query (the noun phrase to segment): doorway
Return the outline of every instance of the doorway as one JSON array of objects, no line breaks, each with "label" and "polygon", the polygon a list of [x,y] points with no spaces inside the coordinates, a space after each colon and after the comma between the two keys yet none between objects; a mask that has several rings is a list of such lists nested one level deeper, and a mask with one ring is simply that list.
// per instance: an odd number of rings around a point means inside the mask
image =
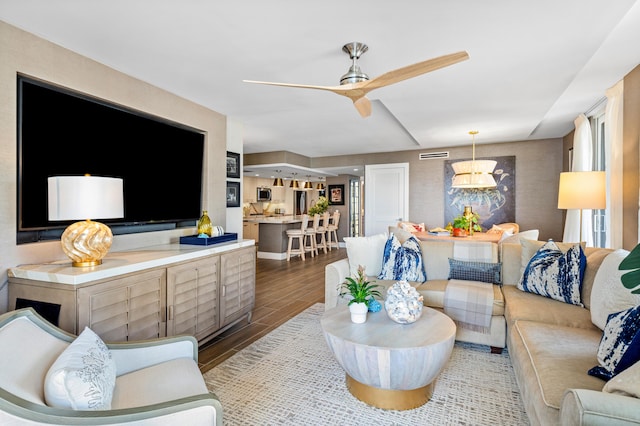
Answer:
[{"label": "doorway", "polygon": [[355,237],[362,236],[363,227],[362,229],[363,210],[362,189],[363,183],[362,178],[352,178],[349,182],[349,237]]},{"label": "doorway", "polygon": [[364,196],[365,214],[365,235],[368,236],[386,232],[389,226],[394,226],[400,221],[407,220],[409,209],[409,163],[396,163],[365,166],[365,192]]},{"label": "doorway", "polygon": [[306,191],[294,191],[294,208],[293,210],[295,215],[300,215],[307,214],[307,208]]}]

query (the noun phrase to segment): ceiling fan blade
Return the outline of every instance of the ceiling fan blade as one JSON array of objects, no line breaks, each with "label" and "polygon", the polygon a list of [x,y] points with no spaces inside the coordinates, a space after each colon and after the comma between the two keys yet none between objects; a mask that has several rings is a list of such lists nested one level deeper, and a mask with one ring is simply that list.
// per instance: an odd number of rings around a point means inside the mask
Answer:
[{"label": "ceiling fan blade", "polygon": [[283,83],[269,82],[261,81],[247,80],[243,80],[243,82],[255,84],[271,85],[298,88],[316,89],[321,90],[325,90],[335,92],[340,87],[327,86],[309,85],[289,83]]},{"label": "ceiling fan blade", "polygon": [[362,118],[366,118],[370,116],[372,111],[372,108],[370,100],[365,96],[353,101],[355,107],[361,116]]},{"label": "ceiling fan blade", "polygon": [[465,51],[458,52],[438,57],[417,63],[382,74],[366,82],[358,83],[359,88],[369,91],[378,88],[390,85],[408,79],[449,66],[468,59],[470,55]]}]

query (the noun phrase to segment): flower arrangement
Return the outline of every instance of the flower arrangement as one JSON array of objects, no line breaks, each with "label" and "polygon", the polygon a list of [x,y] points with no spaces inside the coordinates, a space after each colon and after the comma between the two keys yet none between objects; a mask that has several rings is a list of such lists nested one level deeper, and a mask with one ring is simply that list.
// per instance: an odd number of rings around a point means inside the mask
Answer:
[{"label": "flower arrangement", "polygon": [[311,207],[310,207],[308,211],[309,215],[321,214],[323,213],[327,210],[329,206],[328,200],[325,196],[320,196],[316,204]]},{"label": "flower arrangement", "polygon": [[347,277],[345,282],[340,285],[340,295],[350,294],[352,298],[348,304],[350,305],[354,303],[367,303],[367,300],[375,296],[382,297],[381,293],[376,288],[381,286],[376,284],[372,284],[367,278],[364,272],[365,268],[361,265],[359,265],[355,278]]}]

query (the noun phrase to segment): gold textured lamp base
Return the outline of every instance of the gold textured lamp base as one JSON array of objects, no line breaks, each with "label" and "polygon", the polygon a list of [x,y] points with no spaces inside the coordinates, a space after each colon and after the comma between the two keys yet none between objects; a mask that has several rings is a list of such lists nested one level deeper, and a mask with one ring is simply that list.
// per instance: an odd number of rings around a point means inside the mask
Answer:
[{"label": "gold textured lamp base", "polygon": [[72,265],[76,267],[88,267],[102,264],[102,259],[108,252],[111,246],[113,237],[112,233],[109,227],[99,222],[89,220],[74,223],[66,228],[61,237],[61,243],[63,251],[72,261]]},{"label": "gold textured lamp base", "polygon": [[348,389],[353,396],[369,405],[388,410],[406,410],[420,407],[430,400],[433,392],[433,383],[417,389],[405,390],[381,389],[361,383],[346,374],[346,385]]}]

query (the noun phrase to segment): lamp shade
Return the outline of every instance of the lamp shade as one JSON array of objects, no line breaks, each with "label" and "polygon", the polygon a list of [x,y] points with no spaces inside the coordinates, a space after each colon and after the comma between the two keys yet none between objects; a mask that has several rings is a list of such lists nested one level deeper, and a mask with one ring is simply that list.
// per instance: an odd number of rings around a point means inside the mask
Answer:
[{"label": "lamp shade", "polygon": [[606,198],[605,175],[605,171],[586,171],[584,172],[565,172],[560,174],[558,200],[558,209],[604,209],[606,206]]},{"label": "lamp shade", "polygon": [[124,216],[123,197],[123,180],[118,178],[91,176],[59,176],[48,178],[48,216],[50,221],[120,218]]},{"label": "lamp shade", "polygon": [[277,187],[283,187],[284,185],[282,178],[278,177],[277,177],[273,179],[275,180],[274,181],[272,186]]},{"label": "lamp shade", "polygon": [[497,162],[493,160],[474,160],[470,161],[464,161],[451,164],[455,174],[452,181],[452,188],[490,188],[498,186],[492,174]]}]

